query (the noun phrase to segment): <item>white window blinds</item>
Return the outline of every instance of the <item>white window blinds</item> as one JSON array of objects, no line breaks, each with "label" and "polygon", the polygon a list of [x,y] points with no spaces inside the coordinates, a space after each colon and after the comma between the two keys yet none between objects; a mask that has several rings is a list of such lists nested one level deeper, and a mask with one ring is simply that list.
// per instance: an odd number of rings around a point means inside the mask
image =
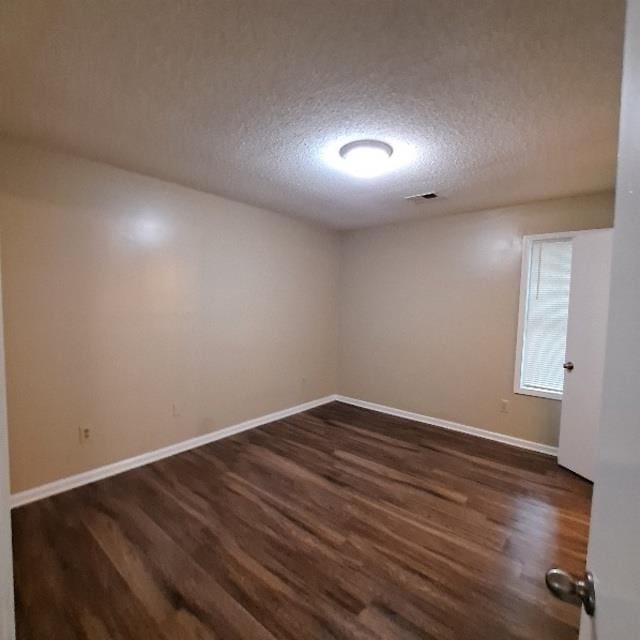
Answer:
[{"label": "white window blinds", "polygon": [[521,360],[520,386],[523,391],[536,390],[554,394],[561,394],[563,390],[564,371],[562,367],[565,355],[571,271],[572,238],[534,239],[529,244],[528,272]]}]

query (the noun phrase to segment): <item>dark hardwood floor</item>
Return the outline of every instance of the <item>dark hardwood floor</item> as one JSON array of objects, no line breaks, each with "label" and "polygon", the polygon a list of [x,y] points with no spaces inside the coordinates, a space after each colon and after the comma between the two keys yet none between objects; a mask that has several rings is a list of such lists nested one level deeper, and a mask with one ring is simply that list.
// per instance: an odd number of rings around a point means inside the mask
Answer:
[{"label": "dark hardwood floor", "polygon": [[544,571],[555,562],[576,573],[584,569],[591,491],[590,484],[559,468],[551,458],[338,403],[334,403],[16,510],[13,515],[18,632],[19,640],[106,639],[180,640],[217,638],[230,640],[305,639],[569,640],[577,638],[578,609],[553,599],[544,587]]}]

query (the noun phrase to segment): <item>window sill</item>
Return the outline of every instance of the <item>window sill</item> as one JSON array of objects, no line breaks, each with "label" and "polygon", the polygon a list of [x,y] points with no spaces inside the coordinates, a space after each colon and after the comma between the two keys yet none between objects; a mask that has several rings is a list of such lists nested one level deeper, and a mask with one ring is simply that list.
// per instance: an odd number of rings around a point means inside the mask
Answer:
[{"label": "window sill", "polygon": [[548,391],[532,388],[517,388],[513,390],[517,394],[543,398],[561,401],[563,398],[563,393],[554,392]]}]

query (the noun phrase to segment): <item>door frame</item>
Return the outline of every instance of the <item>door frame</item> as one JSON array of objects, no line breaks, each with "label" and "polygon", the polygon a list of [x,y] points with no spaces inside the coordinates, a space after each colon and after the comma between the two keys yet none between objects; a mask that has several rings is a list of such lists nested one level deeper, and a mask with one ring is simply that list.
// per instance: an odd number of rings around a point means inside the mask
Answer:
[{"label": "door frame", "polygon": [[15,623],[13,570],[12,563],[11,530],[10,490],[7,413],[6,408],[6,387],[5,362],[1,274],[0,270],[0,640],[14,640],[16,636]]}]

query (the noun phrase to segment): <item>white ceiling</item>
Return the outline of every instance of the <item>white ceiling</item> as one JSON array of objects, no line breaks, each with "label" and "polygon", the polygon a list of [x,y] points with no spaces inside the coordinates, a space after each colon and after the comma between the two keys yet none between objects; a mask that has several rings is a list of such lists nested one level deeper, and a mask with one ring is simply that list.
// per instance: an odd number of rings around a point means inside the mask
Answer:
[{"label": "white ceiling", "polygon": [[[411,217],[460,212],[612,188],[614,179],[624,0],[117,0],[4,0],[0,5],[0,131],[35,143],[340,228],[351,228]],[[322,157],[329,145],[367,136],[411,147],[417,155],[409,166],[372,180],[355,179],[337,172]],[[417,205],[402,200],[404,196],[435,190],[442,198]]]}]

